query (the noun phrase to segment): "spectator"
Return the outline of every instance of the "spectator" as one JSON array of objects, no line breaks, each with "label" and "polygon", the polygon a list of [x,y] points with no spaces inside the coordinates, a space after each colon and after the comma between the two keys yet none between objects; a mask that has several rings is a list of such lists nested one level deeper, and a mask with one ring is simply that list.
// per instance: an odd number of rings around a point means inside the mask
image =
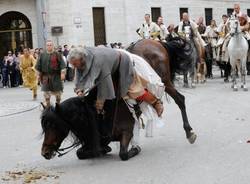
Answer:
[{"label": "spectator", "polygon": [[22,84],[23,82],[20,69],[20,62],[21,52],[19,52],[17,53],[16,62],[16,82],[17,86],[23,85]]},{"label": "spectator", "polygon": [[15,87],[17,86],[16,75],[16,58],[12,53],[11,51],[8,51],[8,55],[6,56],[6,60],[8,64],[8,70],[10,78],[10,87]]},{"label": "spectator", "polygon": [[3,88],[6,88],[8,86],[9,76],[9,63],[7,59],[7,56],[5,56],[1,64],[1,67],[3,79]]},{"label": "spectator", "polygon": [[64,47],[63,56],[65,56],[67,58],[69,52],[68,47],[68,45],[66,44],[62,47]]}]

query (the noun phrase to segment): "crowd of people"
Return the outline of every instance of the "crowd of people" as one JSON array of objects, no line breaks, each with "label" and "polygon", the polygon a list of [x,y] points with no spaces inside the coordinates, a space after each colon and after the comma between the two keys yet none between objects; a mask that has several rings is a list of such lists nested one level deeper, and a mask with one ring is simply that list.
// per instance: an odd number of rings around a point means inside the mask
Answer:
[{"label": "crowd of people", "polygon": [[[4,88],[11,88],[16,87],[23,86],[23,70],[22,66],[21,61],[31,57],[35,60],[35,64],[40,55],[44,52],[44,48],[29,49],[31,48],[20,47],[20,48],[17,52],[13,53],[12,51],[8,51],[7,55],[1,60],[0,61],[0,85]],[[67,75],[65,80],[70,81],[74,80],[73,79],[73,75],[72,66],[67,62],[66,58],[68,54],[69,50],[67,45],[64,45],[64,49],[60,46],[54,49],[59,53],[62,54],[63,59],[67,67]]]},{"label": "crowd of people", "polygon": [[[200,46],[206,47],[206,54],[208,65],[207,77],[213,77],[212,70],[212,63],[228,63],[229,57],[227,49],[231,36],[229,32],[230,31],[229,20],[231,15],[222,15],[221,23],[217,26],[216,20],[212,20],[208,26],[205,26],[203,17],[199,17],[197,21],[190,18],[188,13],[186,12],[182,14],[182,18],[181,22],[177,25],[171,24],[168,26],[164,25],[162,16],[159,17],[156,23],[152,22],[149,14],[145,14],[145,20],[141,27],[136,30],[140,37],[144,39],[151,39],[159,41],[166,42],[170,40],[175,37],[181,36],[189,39],[194,41],[196,49],[197,49],[199,54],[201,51],[199,50]],[[234,8],[234,12],[231,14],[237,18],[238,18],[240,24],[240,28],[249,44],[250,42],[250,18],[244,13],[240,9],[240,5],[235,3]],[[247,65],[248,75],[250,75],[250,57],[249,55]]]},{"label": "crowd of people", "polygon": [[[203,17],[199,17],[198,21],[195,21],[189,17],[189,13],[183,13],[181,22],[177,26],[171,23],[168,27],[164,25],[164,21],[162,16],[159,17],[156,23],[152,22],[149,14],[145,14],[145,21],[136,31],[142,39],[151,39],[163,42],[167,42],[176,37],[183,37],[194,41],[194,45],[200,55],[201,51],[199,46],[206,47],[207,77],[213,77],[212,70],[212,63],[228,63],[229,58],[227,48],[231,36],[229,33],[229,15],[222,15],[222,20],[218,27],[215,20],[211,20],[210,25],[205,26]],[[22,47],[18,52],[14,53],[10,50],[1,62],[0,60],[0,74],[3,88],[23,86],[25,87],[29,86],[30,90],[34,88],[33,97],[36,98],[36,87],[30,87],[27,81],[30,77],[25,77],[27,74],[25,63],[34,68],[29,70],[35,72],[35,67],[36,63],[41,60],[43,54],[47,54],[48,50],[45,51],[41,48],[31,49]],[[51,50],[61,57],[58,59],[63,61],[65,66],[65,77],[64,81],[72,81],[75,73],[71,64],[66,60],[70,50],[66,44],[63,47],[59,46]],[[245,37],[250,44],[250,18],[245,14],[241,12],[239,4],[235,4],[233,15],[239,18],[240,28],[244,34]],[[109,48],[120,49],[124,49],[123,43],[113,43],[107,44],[101,45]],[[247,64],[248,74],[250,74],[250,62]],[[38,79],[37,84],[41,83]],[[70,47],[74,48],[75,46]],[[249,61],[250,57],[248,57]]]}]

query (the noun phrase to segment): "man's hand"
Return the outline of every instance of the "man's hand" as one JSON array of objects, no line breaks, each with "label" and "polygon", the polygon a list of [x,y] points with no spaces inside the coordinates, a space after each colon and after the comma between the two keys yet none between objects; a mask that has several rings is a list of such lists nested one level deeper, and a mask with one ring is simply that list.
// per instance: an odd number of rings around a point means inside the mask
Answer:
[{"label": "man's hand", "polygon": [[103,112],[104,102],[103,100],[96,100],[96,109],[98,114],[102,113]]},{"label": "man's hand", "polygon": [[61,80],[64,81],[65,79],[65,73],[61,73]]}]

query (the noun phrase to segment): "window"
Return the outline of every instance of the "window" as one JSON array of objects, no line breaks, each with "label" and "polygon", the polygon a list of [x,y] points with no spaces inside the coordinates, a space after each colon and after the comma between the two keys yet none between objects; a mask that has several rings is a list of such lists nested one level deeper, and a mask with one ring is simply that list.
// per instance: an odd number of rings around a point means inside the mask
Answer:
[{"label": "window", "polygon": [[157,7],[153,7],[155,8],[151,8],[151,12],[152,20],[153,22],[157,22],[158,17],[162,16],[161,15],[161,8]]},{"label": "window", "polygon": [[205,19],[207,27],[209,25],[210,25],[211,20],[213,19],[213,15],[212,8],[205,8]]},{"label": "window", "polygon": [[96,47],[97,45],[106,44],[106,39],[105,22],[105,13],[104,8],[99,8],[99,7],[97,8],[93,8],[93,17],[94,33],[95,43]]},{"label": "window", "polygon": [[228,16],[231,16],[234,11],[234,9],[230,8],[228,8],[227,11]]},{"label": "window", "polygon": [[2,59],[5,54],[10,50],[14,52],[21,51],[22,51],[23,47],[27,47],[32,48],[32,27],[29,19],[23,14],[19,12],[14,11],[10,11],[5,13],[0,16],[0,58]]},{"label": "window", "polygon": [[250,18],[250,9],[247,9],[247,14]]},{"label": "window", "polygon": [[180,16],[180,20],[182,20],[182,14],[186,12],[187,14],[188,12],[188,8],[180,8],[179,10]]}]

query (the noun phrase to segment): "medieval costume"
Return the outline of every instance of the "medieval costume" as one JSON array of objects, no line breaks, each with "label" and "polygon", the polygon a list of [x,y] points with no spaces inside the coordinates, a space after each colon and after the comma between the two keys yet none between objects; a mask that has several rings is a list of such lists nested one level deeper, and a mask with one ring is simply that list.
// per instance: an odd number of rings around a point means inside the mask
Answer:
[{"label": "medieval costume", "polygon": [[22,75],[23,81],[23,86],[29,88],[31,90],[32,90],[33,95],[33,99],[36,99],[37,97],[37,78],[35,69],[36,61],[32,55],[28,55],[28,56],[23,55],[21,56],[20,57],[20,70]]},{"label": "medieval costume", "polygon": [[[217,45],[217,56],[216,60],[219,61],[228,62],[229,58],[228,53],[226,47],[222,46],[226,41],[227,37],[228,39],[228,34],[230,29],[228,24],[228,20],[227,22],[223,22],[218,26],[217,30],[218,36],[219,34],[218,39],[216,47]],[[221,53],[222,51],[222,55]]]},{"label": "medieval costume", "polygon": [[148,39],[159,40],[158,36],[160,35],[160,28],[156,23],[152,22],[149,23],[145,22],[144,22],[141,27],[138,31],[138,34],[144,39]]},{"label": "medieval costume", "polygon": [[[118,72],[119,74],[119,85],[118,89],[120,97],[126,100],[132,99],[137,101],[141,101],[151,105],[156,111],[153,112],[160,116],[162,115],[163,109],[161,99],[164,93],[164,88],[159,84],[163,89],[163,93],[157,93],[157,90],[150,90],[154,88],[147,77],[142,77],[149,73],[141,71],[142,75],[138,72],[136,72],[135,65],[133,61],[134,57],[131,59],[131,55],[124,51],[99,47],[93,48],[89,47],[80,48],[72,49],[69,54],[68,59],[70,61],[74,60],[77,54],[81,53],[83,58],[81,62],[84,64],[84,68],[77,68],[76,73],[76,92],[83,91],[83,92],[87,91],[93,87],[97,84],[97,100],[98,102],[116,98],[112,77]],[[154,70],[147,64],[146,66],[150,67],[152,72]],[[145,63],[147,62],[141,58]],[[138,67],[141,68],[143,71],[143,67]]]},{"label": "medieval costume", "polygon": [[179,23],[178,30],[178,34],[187,38],[194,41],[195,47],[197,50],[199,57],[200,62],[202,57],[201,54],[202,54],[201,47],[203,47],[207,45],[201,37],[200,33],[198,31],[198,25],[194,22],[191,20],[188,21],[182,21]]},{"label": "medieval costume", "polygon": [[[123,50],[118,50],[128,55],[133,64],[133,65],[136,75],[140,76],[141,79],[143,79],[143,89],[146,89],[156,96],[159,99],[164,100],[164,97],[165,87],[161,79],[151,66],[141,57]],[[152,107],[147,103],[144,102],[140,104],[141,111],[142,109],[142,114],[141,118],[142,118],[146,128],[146,137],[152,137],[153,135],[153,131],[156,125],[160,125],[160,123],[162,123],[161,119],[157,116]],[[138,145],[139,143],[139,130],[141,126],[135,114],[134,115],[135,119],[137,120],[135,124],[134,133],[133,131],[134,136],[131,143],[133,145]],[[136,103],[134,100],[134,103],[131,99],[127,102],[132,104]]]},{"label": "medieval costume", "polygon": [[166,42],[166,38],[168,37],[169,33],[166,26],[162,23],[163,24],[158,25],[160,29],[160,39],[161,41]]},{"label": "medieval costume", "polygon": [[216,60],[216,50],[217,38],[218,36],[216,32],[217,32],[217,28],[216,24],[215,26],[209,25],[211,26],[207,26],[206,29],[205,33],[201,36],[204,36],[207,40],[210,45],[211,43],[212,51],[212,59],[215,60]]},{"label": "medieval costume", "polygon": [[65,74],[65,63],[62,58],[60,54],[54,51],[50,53],[46,52],[42,53],[39,58],[35,67],[38,72],[39,72],[39,76],[41,83],[41,89],[44,93],[45,100],[48,107],[50,105],[50,101],[51,95],[55,95],[56,97],[56,102],[60,104],[61,96],[61,95],[63,91],[63,83],[61,80],[61,74]]}]

